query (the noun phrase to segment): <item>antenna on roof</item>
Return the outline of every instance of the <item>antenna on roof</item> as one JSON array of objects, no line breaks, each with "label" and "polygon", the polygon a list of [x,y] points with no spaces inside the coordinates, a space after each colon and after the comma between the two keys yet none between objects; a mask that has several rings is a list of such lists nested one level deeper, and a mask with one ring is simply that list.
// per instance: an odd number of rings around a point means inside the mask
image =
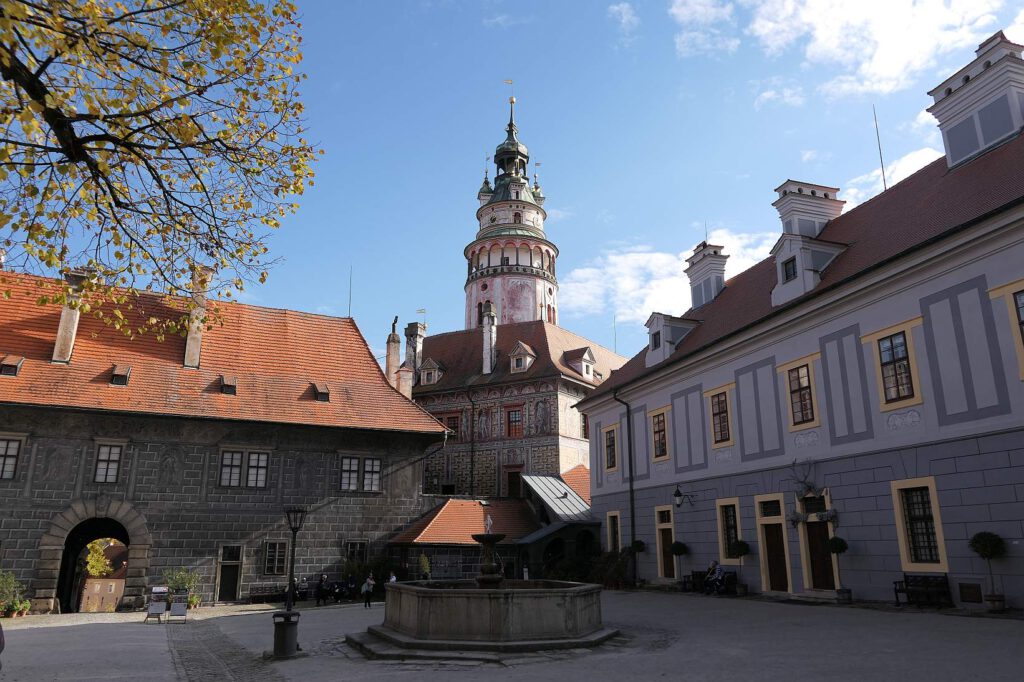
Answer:
[{"label": "antenna on roof", "polygon": [[874,104],[872,106],[875,129],[876,129],[876,139],[877,143],[883,182],[883,190],[887,190],[887,183],[881,145],[877,116]]},{"label": "antenna on roof", "polygon": [[349,291],[348,294],[348,317],[351,318],[352,316],[352,289],[353,271],[353,267],[354,266],[350,265]]},{"label": "antenna on roof", "polygon": [[707,220],[705,219],[704,223],[705,239],[705,243],[707,243],[708,239],[708,235]]},{"label": "antenna on roof", "polygon": [[617,313],[613,312],[613,350],[617,355],[617,323],[616,314]]}]

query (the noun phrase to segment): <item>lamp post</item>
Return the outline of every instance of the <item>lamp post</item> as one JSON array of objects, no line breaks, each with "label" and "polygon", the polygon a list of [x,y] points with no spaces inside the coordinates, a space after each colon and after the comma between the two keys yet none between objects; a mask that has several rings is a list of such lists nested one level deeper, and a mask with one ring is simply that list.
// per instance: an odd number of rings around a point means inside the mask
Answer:
[{"label": "lamp post", "polygon": [[292,658],[301,649],[297,641],[297,623],[300,614],[293,611],[295,598],[295,581],[294,576],[297,536],[303,525],[307,510],[302,507],[288,507],[284,511],[292,536],[288,584],[286,590],[285,611],[273,613],[274,624],[275,628],[273,658]]},{"label": "lamp post", "polygon": [[684,501],[689,502],[690,506],[694,506],[695,504],[691,495],[682,493],[682,492],[678,483],[672,496],[674,500],[675,507],[680,508]]}]

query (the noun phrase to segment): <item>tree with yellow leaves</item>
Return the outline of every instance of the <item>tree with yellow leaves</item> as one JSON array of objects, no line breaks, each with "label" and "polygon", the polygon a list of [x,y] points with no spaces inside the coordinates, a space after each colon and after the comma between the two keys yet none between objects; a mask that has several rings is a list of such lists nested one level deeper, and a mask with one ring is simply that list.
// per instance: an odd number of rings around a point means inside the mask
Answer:
[{"label": "tree with yellow leaves", "polygon": [[39,303],[73,303],[128,334],[182,332],[185,318],[161,319],[142,309],[153,296],[139,297],[135,289],[180,296],[198,288],[228,297],[248,282],[265,280],[271,260],[264,240],[296,206],[294,200],[312,180],[313,146],[304,139],[299,95],[300,29],[294,5],[286,0],[0,0],[0,241],[10,270],[68,276],[70,282],[40,288]]}]

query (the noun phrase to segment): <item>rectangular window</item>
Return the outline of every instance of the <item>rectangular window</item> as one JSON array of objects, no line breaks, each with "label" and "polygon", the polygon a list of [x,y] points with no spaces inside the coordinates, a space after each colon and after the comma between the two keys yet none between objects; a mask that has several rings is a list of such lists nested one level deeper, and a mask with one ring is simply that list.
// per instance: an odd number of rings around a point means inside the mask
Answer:
[{"label": "rectangular window", "polygon": [[269,462],[269,454],[265,452],[248,452],[247,471],[247,487],[253,487],[264,488],[267,484],[267,474]]},{"label": "rectangular window", "polygon": [[506,434],[508,438],[521,438],[523,434],[522,414],[521,409],[511,409],[506,411]]},{"label": "rectangular window", "polygon": [[584,439],[589,439],[589,423],[588,416],[584,413],[581,417],[581,437]]},{"label": "rectangular window", "polygon": [[720,515],[720,528],[722,545],[724,549],[724,557],[732,559],[738,558],[733,551],[735,542],[739,539],[738,533],[737,506],[734,504],[721,505],[719,509]]},{"label": "rectangular window", "polygon": [[367,559],[367,541],[348,541],[346,544],[346,558],[349,563],[365,563]]},{"label": "rectangular window", "polygon": [[523,367],[523,358],[521,357],[518,357],[514,358],[514,365],[515,369],[522,369]]},{"label": "rectangular window", "polygon": [[20,440],[0,440],[0,479],[14,479],[21,442]]},{"label": "rectangular window", "polygon": [[100,483],[116,483],[118,479],[119,467],[122,451],[122,445],[98,445],[96,467],[94,481]]},{"label": "rectangular window", "polygon": [[380,492],[381,488],[382,468],[382,460],[375,458],[368,458],[364,460],[363,486],[363,490],[369,492]]},{"label": "rectangular window", "polygon": [[911,561],[915,563],[940,563],[938,544],[932,512],[931,501],[928,487],[901,488],[902,502],[906,532],[908,554]]},{"label": "rectangular window", "polygon": [[273,575],[278,576],[285,575],[287,550],[287,543],[282,541],[277,542],[266,542],[264,546],[264,575]]},{"label": "rectangular window", "polygon": [[667,440],[666,413],[662,412],[652,415],[651,422],[653,441],[653,459],[663,459],[668,457]]},{"label": "rectangular window", "polygon": [[731,438],[728,409],[728,399],[727,392],[723,392],[711,395],[712,419],[714,440],[715,444],[729,442]]},{"label": "rectangular window", "polygon": [[884,395],[886,403],[901,401],[914,397],[914,390],[905,332],[900,332],[878,339],[879,358],[883,384]]},{"label": "rectangular window", "polygon": [[1014,302],[1017,314],[1017,319],[1022,342],[1024,342],[1024,291],[1014,293]]},{"label": "rectangular window", "polygon": [[620,519],[618,512],[609,512],[607,515],[607,547],[609,552],[619,552],[621,548]]},{"label": "rectangular window", "polygon": [[449,437],[452,442],[458,442],[460,427],[460,415],[450,415],[445,417],[445,426],[452,431],[452,435]]},{"label": "rectangular window", "polygon": [[809,365],[803,365],[789,370],[788,374],[792,420],[794,426],[815,421],[814,413]]},{"label": "rectangular window", "polygon": [[656,331],[651,334],[650,348],[652,351],[660,349],[661,339],[661,335],[660,331]]},{"label": "rectangular window", "polygon": [[358,490],[359,476],[359,458],[355,457],[341,457],[341,463],[340,488],[344,491],[354,491]]},{"label": "rectangular window", "polygon": [[605,431],[604,435],[605,465],[606,470],[612,470],[617,468],[616,437],[616,430],[613,428]]},{"label": "rectangular window", "polygon": [[221,462],[220,485],[228,487],[237,487],[241,485],[242,463],[242,459],[243,453],[239,451],[222,451]]},{"label": "rectangular window", "polygon": [[783,262],[783,281],[786,282],[793,280],[797,277],[796,259],[793,257]]}]

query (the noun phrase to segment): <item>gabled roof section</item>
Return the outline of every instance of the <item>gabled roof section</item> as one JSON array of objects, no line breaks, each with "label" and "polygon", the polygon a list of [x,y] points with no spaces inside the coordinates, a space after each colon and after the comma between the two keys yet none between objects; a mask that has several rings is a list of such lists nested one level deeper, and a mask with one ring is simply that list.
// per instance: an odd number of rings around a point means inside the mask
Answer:
[{"label": "gabled roof section", "polygon": [[526,485],[546,507],[553,522],[561,522],[566,523],[591,521],[590,505],[586,502],[564,481],[560,477],[550,476],[523,475],[522,480]]},{"label": "gabled roof section", "polygon": [[781,306],[772,307],[771,292],[777,281],[773,256],[767,258],[727,281],[724,289],[712,302],[682,315],[702,322],[685,336],[666,360],[646,369],[644,359],[646,349],[641,350],[581,403],[587,403],[631,382],[703,350],[746,328],[766,321],[774,315],[819,295],[831,288],[861,276],[887,262],[909,254],[926,244],[953,234],[990,215],[1024,203],[1024,135],[1019,134],[1010,141],[952,169],[948,169],[945,157],[941,157],[881,194],[828,222],[819,235],[819,240],[848,245],[821,274],[820,284],[808,293]]},{"label": "gabled roof section", "polygon": [[[564,376],[591,386],[598,385],[592,376],[585,376],[565,361],[565,352],[588,346],[595,356],[594,369],[605,377],[609,376],[612,370],[622,365],[625,359],[609,350],[565,329],[543,321],[531,321],[497,326],[496,362],[494,370],[490,374],[482,375],[482,332],[479,328],[428,336],[424,341],[423,354],[436,360],[446,368],[437,383],[425,386],[419,385],[414,388],[414,395],[455,390],[469,386],[483,386],[540,378]],[[513,373],[507,359],[521,342],[534,352],[536,358],[525,371]]]},{"label": "gabled roof section", "polygon": [[506,536],[499,544],[511,544],[537,530],[539,526],[524,500],[477,500],[449,499],[414,522],[409,527],[393,536],[388,542],[392,544],[477,545],[471,535],[485,532],[487,515],[492,516],[492,533],[500,533]]},{"label": "gabled roof section", "polygon": [[561,474],[561,478],[574,490],[587,505],[591,505],[590,471],[586,466],[581,464]]},{"label": "gabled roof section", "polygon": [[[3,377],[0,383],[0,403],[202,418],[410,432],[441,436],[445,428],[425,411],[389,385],[354,320],[226,302],[216,302],[223,322],[204,332],[201,368],[184,368],[185,337],[170,335],[162,343],[152,334],[131,339],[88,314],[81,315],[73,354],[69,365],[50,363],[62,307],[55,305],[37,306],[39,287],[53,284],[53,280],[4,272],[12,297],[0,302],[0,355],[12,354],[26,357],[18,377]],[[185,309],[181,300],[142,293],[147,314],[177,317]],[[131,379],[127,386],[111,387],[108,382],[113,365],[131,366]],[[234,396],[221,393],[221,375],[234,377],[239,391]],[[319,402],[314,397],[313,380],[330,388],[330,402]],[[141,326],[130,312],[125,314],[131,327]]]},{"label": "gabled roof section", "polygon": [[593,364],[595,361],[595,357],[593,352],[589,346],[566,351],[563,355],[564,361],[569,365],[583,361]]},{"label": "gabled roof section", "polygon": [[436,361],[432,358],[426,358],[420,366],[420,370],[439,370],[443,367]]},{"label": "gabled roof section", "polygon": [[521,356],[525,356],[536,357],[537,355],[531,346],[521,341],[518,341],[510,353],[510,357]]}]

